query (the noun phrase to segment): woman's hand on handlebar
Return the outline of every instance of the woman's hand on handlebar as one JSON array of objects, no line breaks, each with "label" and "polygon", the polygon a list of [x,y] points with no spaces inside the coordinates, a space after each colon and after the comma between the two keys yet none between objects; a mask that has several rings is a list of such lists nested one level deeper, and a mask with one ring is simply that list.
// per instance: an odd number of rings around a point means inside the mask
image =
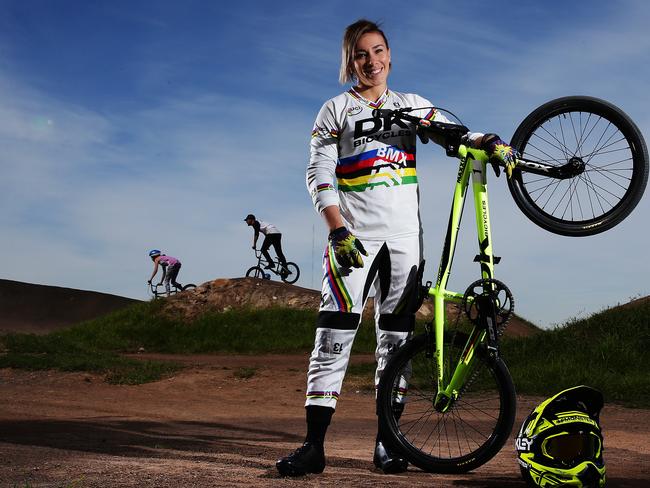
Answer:
[{"label": "woman's hand on handlebar", "polygon": [[517,164],[518,154],[512,147],[501,139],[498,135],[491,133],[484,135],[481,144],[481,149],[485,150],[492,160],[495,160],[504,166],[508,178],[511,178],[513,170]]}]

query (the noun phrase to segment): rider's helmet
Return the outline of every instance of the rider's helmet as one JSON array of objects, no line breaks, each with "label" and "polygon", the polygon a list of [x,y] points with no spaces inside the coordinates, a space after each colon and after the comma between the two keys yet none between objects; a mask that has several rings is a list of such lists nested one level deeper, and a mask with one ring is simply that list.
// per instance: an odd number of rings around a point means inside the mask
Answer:
[{"label": "rider's helmet", "polygon": [[249,214],[245,217],[244,221],[252,220],[256,220],[256,219],[255,215],[251,214]]},{"label": "rider's helmet", "polygon": [[154,249],[149,251],[149,257],[153,259],[156,257],[161,255],[162,254],[160,250],[156,249]]},{"label": "rider's helmet", "polygon": [[598,416],[604,404],[603,395],[597,390],[583,385],[564,390],[541,403],[525,420],[518,434],[515,445],[522,474],[529,486],[542,488],[553,487],[599,488],[605,486],[605,467],[602,454],[603,450],[603,440]]}]

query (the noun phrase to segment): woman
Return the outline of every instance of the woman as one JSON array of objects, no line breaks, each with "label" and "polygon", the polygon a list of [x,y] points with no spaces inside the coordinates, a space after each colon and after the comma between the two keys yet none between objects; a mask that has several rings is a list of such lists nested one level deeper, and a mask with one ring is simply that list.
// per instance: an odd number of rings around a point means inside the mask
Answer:
[{"label": "woman", "polygon": [[166,294],[170,296],[170,282],[178,289],[182,289],[182,285],[176,281],[179,272],[181,267],[181,262],[176,258],[162,254],[160,250],[154,249],[149,252],[149,256],[152,260],[154,264],[153,272],[147,283],[150,284],[158,271],[158,267],[162,266],[163,272],[160,282],[161,285],[164,281]]},{"label": "woman", "polygon": [[[391,69],[391,54],[387,39],[378,25],[367,20],[360,20],[346,28],[343,39],[340,81],[354,83],[350,90],[327,101],[318,114],[312,134],[310,160],[307,172],[307,185],[317,210],[323,217],[330,232],[324,258],[324,279],[314,347],[308,372],[306,408],[307,432],[304,444],[293,453],[277,461],[276,466],[282,476],[296,476],[322,472],[325,466],[324,438],[338,399],[351,348],[367,297],[373,289],[377,342],[375,383],[379,380],[390,353],[409,337],[415,325],[415,299],[418,283],[417,272],[422,259],[422,233],[419,215],[416,164],[416,128],[406,123],[372,116],[373,109],[420,108],[412,114],[431,120],[449,122],[429,101],[417,95],[399,93],[387,89],[387,79]],[[373,463],[385,473],[406,471],[407,461],[392,453],[378,432]],[[487,149],[492,154],[498,153],[512,163],[512,149],[494,134],[469,133],[464,143]]]}]

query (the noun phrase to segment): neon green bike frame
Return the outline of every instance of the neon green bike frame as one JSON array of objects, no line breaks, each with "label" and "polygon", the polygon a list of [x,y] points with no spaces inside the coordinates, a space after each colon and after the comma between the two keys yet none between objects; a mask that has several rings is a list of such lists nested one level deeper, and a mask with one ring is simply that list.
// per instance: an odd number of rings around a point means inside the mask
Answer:
[{"label": "neon green bike frame", "polygon": [[490,227],[486,172],[489,159],[485,151],[471,148],[461,145],[457,151],[460,161],[448,227],[435,286],[428,289],[428,293],[434,300],[434,317],[435,359],[438,371],[438,392],[434,402],[439,410],[444,411],[455,401],[469,376],[476,346],[482,342],[486,334],[484,329],[474,327],[450,379],[445,377],[443,341],[446,319],[446,311],[445,302],[462,303],[464,294],[447,290],[446,288],[450,273],[468,187],[471,179],[473,192],[479,249],[477,259],[480,264],[482,279],[493,279],[494,265]]}]

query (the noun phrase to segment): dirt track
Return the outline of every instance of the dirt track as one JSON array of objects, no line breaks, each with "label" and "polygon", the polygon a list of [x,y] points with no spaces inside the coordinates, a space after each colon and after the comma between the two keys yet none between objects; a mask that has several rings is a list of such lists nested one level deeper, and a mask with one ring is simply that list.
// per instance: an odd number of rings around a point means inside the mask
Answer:
[{"label": "dirt track", "polygon": [[[306,356],[195,356],[182,358],[191,366],[171,379],[139,386],[112,386],[89,374],[0,370],[0,487],[175,487],[253,486],[460,487],[524,488],[510,442],[495,459],[471,474],[448,476],[426,474],[413,468],[404,474],[385,476],[374,469],[371,462],[375,425],[372,396],[352,390],[344,391],[326,443],[328,466],[322,475],[292,480],[279,478],[273,465],[276,459],[298,446],[304,433],[304,397]],[[606,405],[602,415],[605,437],[605,453],[610,487],[649,487],[650,479],[650,412]],[[517,426],[538,399],[520,397]],[[258,367],[252,379],[239,379],[234,375],[243,367]]]}]

